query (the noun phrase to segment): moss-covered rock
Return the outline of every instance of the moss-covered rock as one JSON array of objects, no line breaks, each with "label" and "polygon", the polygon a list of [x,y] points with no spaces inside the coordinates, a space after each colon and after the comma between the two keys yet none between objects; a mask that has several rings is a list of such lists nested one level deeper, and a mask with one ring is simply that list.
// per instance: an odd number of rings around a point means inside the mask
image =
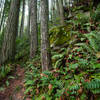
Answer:
[{"label": "moss-covered rock", "polygon": [[58,26],[54,27],[51,29],[50,30],[50,41],[51,47],[56,46],[58,46],[63,45],[63,44],[68,42],[71,38],[71,33],[72,25],[68,25],[66,26]]}]

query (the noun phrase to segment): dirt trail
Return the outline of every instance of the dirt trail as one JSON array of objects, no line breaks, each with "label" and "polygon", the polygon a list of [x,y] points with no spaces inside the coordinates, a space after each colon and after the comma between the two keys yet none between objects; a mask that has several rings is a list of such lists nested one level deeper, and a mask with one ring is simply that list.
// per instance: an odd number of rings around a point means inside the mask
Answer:
[{"label": "dirt trail", "polygon": [[10,83],[9,81],[10,84],[4,91],[0,92],[0,100],[32,100],[27,98],[28,99],[24,99],[24,95],[25,97],[24,92],[25,91],[24,84],[24,68],[21,68],[19,65],[16,69],[16,71],[13,76],[16,78],[12,79],[11,79]]}]

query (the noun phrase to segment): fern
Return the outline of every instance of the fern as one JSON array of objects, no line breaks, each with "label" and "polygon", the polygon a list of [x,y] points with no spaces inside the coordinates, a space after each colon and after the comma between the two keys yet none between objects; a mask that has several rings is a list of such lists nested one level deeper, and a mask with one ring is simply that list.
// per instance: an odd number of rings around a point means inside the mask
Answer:
[{"label": "fern", "polygon": [[100,79],[98,80],[99,79],[95,79],[90,82],[88,83],[85,83],[85,88],[89,90],[95,94],[100,93]]},{"label": "fern", "polygon": [[93,49],[88,45],[85,43],[76,43],[75,46],[78,46],[83,48],[83,50],[85,50],[90,53],[94,53]]},{"label": "fern", "polygon": [[56,59],[63,58],[64,55],[62,54],[56,54],[58,55],[54,55],[52,58],[52,59]]},{"label": "fern", "polygon": [[62,59],[60,59],[56,61],[54,69],[55,68],[59,68],[62,63]]},{"label": "fern", "polygon": [[89,33],[91,34],[85,34],[86,37],[89,41],[91,49],[92,47],[94,51],[97,52],[99,47],[98,46],[96,42],[96,40],[98,40],[97,34],[94,32]]},{"label": "fern", "polygon": [[34,88],[31,86],[27,88],[24,93],[27,94],[29,91],[30,93],[31,88],[32,89]]},{"label": "fern", "polygon": [[6,66],[2,66],[0,69],[0,80],[6,77],[9,72],[11,72],[12,69],[11,66],[7,65]]}]

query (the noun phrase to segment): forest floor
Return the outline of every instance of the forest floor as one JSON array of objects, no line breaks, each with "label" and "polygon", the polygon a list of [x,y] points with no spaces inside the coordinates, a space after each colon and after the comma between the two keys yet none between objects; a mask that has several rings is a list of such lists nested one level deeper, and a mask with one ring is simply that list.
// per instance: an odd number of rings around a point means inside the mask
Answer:
[{"label": "forest floor", "polygon": [[[0,100],[24,100],[24,96],[25,98],[24,91],[25,91],[24,84],[24,74],[25,76],[24,72],[25,72],[24,68],[23,68],[19,65],[18,65],[15,71],[12,75],[13,77],[14,75],[14,79],[11,79],[9,82],[9,86],[4,89],[4,91],[0,92]],[[32,100],[28,98],[26,99],[25,100]]]}]

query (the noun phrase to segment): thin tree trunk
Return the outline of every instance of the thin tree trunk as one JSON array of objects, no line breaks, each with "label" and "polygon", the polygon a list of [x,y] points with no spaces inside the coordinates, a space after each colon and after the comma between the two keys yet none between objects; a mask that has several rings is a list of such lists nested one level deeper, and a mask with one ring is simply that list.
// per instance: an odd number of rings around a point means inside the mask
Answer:
[{"label": "thin tree trunk", "polygon": [[27,33],[29,36],[30,38],[30,14],[31,10],[30,5],[30,0],[28,0],[28,16],[27,29]]},{"label": "thin tree trunk", "polygon": [[51,0],[51,4],[50,11],[51,17],[51,21],[53,21],[53,0]]},{"label": "thin tree trunk", "polygon": [[41,59],[42,67],[42,71],[49,70],[51,69],[51,64],[50,49],[49,37],[48,26],[49,17],[48,4],[48,0],[41,0]]},{"label": "thin tree trunk", "polygon": [[37,22],[39,25],[40,21],[40,1],[38,1],[37,10]]},{"label": "thin tree trunk", "polygon": [[33,58],[36,54],[38,46],[38,32],[37,27],[38,29],[37,20],[37,0],[31,0],[31,6],[30,4],[31,8],[31,13],[30,17],[31,23],[31,35],[30,39],[31,37],[30,51],[30,58]]},{"label": "thin tree trunk", "polygon": [[60,17],[61,25],[63,25],[64,27],[65,23],[64,19],[65,19],[64,15],[63,2],[62,0],[59,0],[60,13]]},{"label": "thin tree trunk", "polygon": [[3,23],[5,11],[6,6],[6,2],[5,0],[3,12],[1,18],[0,29],[0,31]]},{"label": "thin tree trunk", "polygon": [[55,4],[55,0],[53,0],[53,7],[52,5],[53,12],[52,10],[53,22],[54,22],[56,18],[56,13]]},{"label": "thin tree trunk", "polygon": [[39,25],[40,21],[40,4],[38,4],[38,5],[37,9],[38,7],[37,12],[37,22]]},{"label": "thin tree trunk", "polygon": [[22,17],[21,21],[20,34],[19,34],[21,38],[24,30],[24,23],[25,11],[25,0],[23,0],[23,6]]},{"label": "thin tree trunk", "polygon": [[56,0],[56,4],[57,10],[57,16],[60,16],[60,13],[59,2],[60,1]]},{"label": "thin tree trunk", "polygon": [[[2,0],[0,2],[0,7],[1,9],[2,1]],[[1,12],[0,11],[0,13],[1,13]]]},{"label": "thin tree trunk", "polygon": [[9,14],[7,22],[6,31],[6,33],[4,35],[4,41],[2,47],[0,58],[0,64],[1,64],[8,60],[9,58],[9,60],[13,60],[15,55],[15,44],[16,36],[18,29],[18,24],[19,12],[20,4],[20,0],[12,0],[12,1]]},{"label": "thin tree trunk", "polygon": [[0,13],[0,19],[2,16],[2,14],[4,6],[5,1],[3,1],[1,0],[0,5],[0,10],[1,8]]}]

